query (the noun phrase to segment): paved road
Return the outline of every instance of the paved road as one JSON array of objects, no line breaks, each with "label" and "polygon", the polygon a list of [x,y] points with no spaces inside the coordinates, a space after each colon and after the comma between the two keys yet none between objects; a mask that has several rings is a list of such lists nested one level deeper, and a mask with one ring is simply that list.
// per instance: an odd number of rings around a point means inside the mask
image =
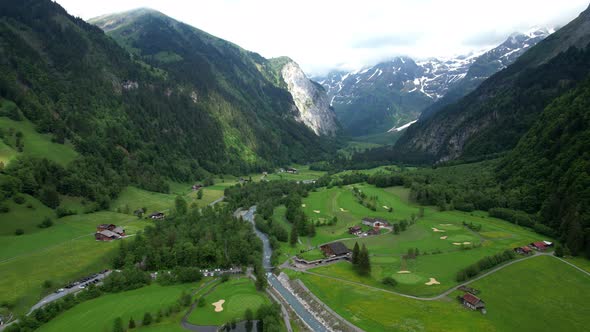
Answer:
[{"label": "paved road", "polygon": [[218,203],[223,201],[225,198],[225,196],[223,196],[219,198],[212,202],[207,205],[212,206],[213,206]]},{"label": "paved road", "polygon": [[282,285],[275,275],[271,273],[272,267],[271,261],[272,251],[267,235],[257,230],[255,226],[254,215],[256,211],[256,206],[253,206],[242,215],[243,219],[248,221],[253,224],[256,235],[263,241],[263,265],[267,271],[267,279],[269,284],[282,296],[292,309],[307,325],[313,332],[326,332],[329,330],[312,315],[310,311],[288,290]]},{"label": "paved road", "polygon": [[[35,310],[42,307],[63,297],[69,294],[76,293],[83,290],[77,285],[69,289],[65,288],[63,292],[50,294],[44,298],[36,304],[32,306],[27,315],[29,315]],[[93,279],[98,279],[99,281],[103,279],[113,271],[109,271],[105,273],[100,273]],[[100,284],[101,282],[96,283]]]}]

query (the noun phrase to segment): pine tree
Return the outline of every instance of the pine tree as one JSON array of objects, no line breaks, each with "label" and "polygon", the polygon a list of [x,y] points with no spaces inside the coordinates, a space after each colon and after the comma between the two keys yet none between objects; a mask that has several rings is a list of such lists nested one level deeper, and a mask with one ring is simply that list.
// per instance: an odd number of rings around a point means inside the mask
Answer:
[{"label": "pine tree", "polygon": [[184,198],[179,195],[175,198],[175,202],[176,212],[180,215],[185,215],[187,211],[187,203],[184,199]]},{"label": "pine tree", "polygon": [[134,317],[130,317],[128,325],[129,330],[130,329],[132,329],[136,327],[136,324],[133,318]]},{"label": "pine tree", "polygon": [[370,260],[368,250],[365,244],[363,244],[359,255],[359,259],[358,270],[359,274],[365,276],[370,274],[371,270]]},{"label": "pine tree", "polygon": [[124,332],[123,324],[122,321],[121,317],[117,317],[114,321],[113,330],[113,332]]},{"label": "pine tree", "polygon": [[152,317],[150,313],[148,312],[147,311],[144,315],[142,322],[142,325],[145,326],[150,325],[152,322]]},{"label": "pine tree", "polygon": [[197,195],[197,199],[201,200],[203,196],[203,189],[199,189],[201,190],[198,190]]},{"label": "pine tree", "polygon": [[290,236],[290,245],[293,247],[295,247],[298,241],[298,236],[297,227],[294,225],[292,228]]},{"label": "pine tree", "polygon": [[353,267],[357,267],[359,263],[359,259],[360,249],[357,241],[355,243],[352,254],[352,261]]}]

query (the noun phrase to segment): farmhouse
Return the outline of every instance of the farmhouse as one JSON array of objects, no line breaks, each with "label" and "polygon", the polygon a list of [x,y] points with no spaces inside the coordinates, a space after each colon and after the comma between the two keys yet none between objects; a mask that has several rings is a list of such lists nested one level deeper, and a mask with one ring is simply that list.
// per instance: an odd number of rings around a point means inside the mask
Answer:
[{"label": "farmhouse", "polygon": [[290,167],[286,169],[287,174],[288,173],[295,174],[297,173],[297,169],[293,168],[290,168]]},{"label": "farmhouse", "polygon": [[106,230],[101,230],[103,231],[96,232],[95,235],[95,239],[99,241],[109,241],[119,239],[122,237],[116,233],[112,231]]},{"label": "farmhouse", "polygon": [[193,191],[197,191],[201,189],[204,186],[201,184],[195,184],[191,187]]},{"label": "farmhouse", "polygon": [[376,226],[375,227],[367,231],[366,234],[368,236],[372,236],[379,235],[380,233],[380,227]]},{"label": "farmhouse", "polygon": [[348,234],[358,235],[362,230],[361,226],[356,225],[358,226],[349,227],[348,232],[350,233]]},{"label": "farmhouse", "polygon": [[542,251],[546,250],[547,246],[544,242],[540,241],[539,242],[535,242],[530,244],[529,246],[539,251]]},{"label": "farmhouse", "polygon": [[97,226],[97,232],[100,232],[105,230],[112,231],[116,228],[116,225],[112,224],[101,224]]},{"label": "farmhouse", "polygon": [[331,243],[325,244],[321,246],[320,247],[320,248],[325,255],[325,256],[329,257],[336,256],[346,256],[350,255],[351,251],[341,242],[333,242]]},{"label": "farmhouse", "polygon": [[521,246],[523,247],[518,247],[513,250],[518,254],[527,255],[532,253],[532,249],[530,247],[526,246]]},{"label": "farmhouse", "polygon": [[125,236],[125,230],[121,227],[120,226],[115,228],[111,231],[117,234],[122,237]]},{"label": "farmhouse", "polygon": [[387,227],[390,225],[389,222],[383,219],[377,218],[366,217],[362,219],[362,224],[373,227]]},{"label": "farmhouse", "polygon": [[165,217],[164,213],[160,212],[155,212],[151,214],[150,213],[149,218],[152,219],[157,220],[164,219]]},{"label": "farmhouse", "polygon": [[459,299],[461,299],[464,306],[472,310],[485,310],[485,302],[476,296],[470,293],[466,293]]}]

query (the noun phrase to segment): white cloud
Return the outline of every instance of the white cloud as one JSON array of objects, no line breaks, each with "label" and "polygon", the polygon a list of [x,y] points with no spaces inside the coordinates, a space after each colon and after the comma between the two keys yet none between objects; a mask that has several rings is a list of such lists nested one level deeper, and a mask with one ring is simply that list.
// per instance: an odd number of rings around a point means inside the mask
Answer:
[{"label": "white cloud", "polygon": [[86,19],[104,14],[148,6],[165,14],[268,57],[287,55],[297,61],[307,72],[318,73],[335,68],[353,69],[397,55],[407,55],[419,58],[430,57],[442,57],[465,53],[494,45],[515,31],[524,31],[533,26],[558,26],[566,24],[588,6],[587,0],[485,0],[364,0],[360,1],[334,0],[200,0],[192,1],[170,0],[103,0],[99,1],[57,0],[61,5],[72,14]]}]

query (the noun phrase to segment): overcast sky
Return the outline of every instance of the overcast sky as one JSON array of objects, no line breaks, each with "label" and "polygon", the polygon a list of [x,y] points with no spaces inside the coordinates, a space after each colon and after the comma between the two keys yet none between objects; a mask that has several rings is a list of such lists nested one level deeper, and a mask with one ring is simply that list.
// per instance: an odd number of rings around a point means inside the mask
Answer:
[{"label": "overcast sky", "polygon": [[267,57],[286,55],[294,59],[310,74],[321,74],[331,69],[355,69],[382,61],[397,55],[407,55],[415,58],[446,57],[476,51],[499,44],[512,33],[518,31],[524,32],[535,26],[562,26],[573,19],[588,6],[588,0],[370,0],[186,0],[103,0],[97,1],[75,0],[57,0],[70,14],[86,19],[105,14],[143,7],[151,8]]}]

